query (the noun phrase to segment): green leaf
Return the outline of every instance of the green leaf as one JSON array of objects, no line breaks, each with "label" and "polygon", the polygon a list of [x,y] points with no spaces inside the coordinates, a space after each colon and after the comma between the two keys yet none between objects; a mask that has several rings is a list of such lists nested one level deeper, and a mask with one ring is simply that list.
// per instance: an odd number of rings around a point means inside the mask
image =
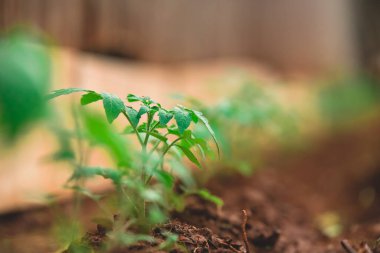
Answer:
[{"label": "green leaf", "polygon": [[142,234],[137,234],[122,232],[124,233],[117,233],[116,235],[117,237],[115,241],[120,242],[127,246],[130,245],[132,245],[138,242],[144,241],[151,242],[151,243],[155,241],[154,237],[148,235]]},{"label": "green leaf", "polygon": [[178,129],[179,128],[168,128],[168,133],[174,135],[179,136],[180,138],[181,134]]},{"label": "green leaf", "polygon": [[165,241],[164,241],[159,245],[159,249],[162,250],[168,251],[169,252],[175,247],[178,240],[178,235],[174,234],[170,232],[166,232],[166,231],[163,233],[165,237]]},{"label": "green leaf", "polygon": [[166,142],[168,139],[164,136],[162,135],[158,132],[149,132],[150,135],[164,142]]},{"label": "green leaf", "polygon": [[76,186],[66,186],[65,188],[73,190],[86,196],[95,201],[99,201],[100,200],[102,196],[97,194],[92,193],[92,192],[87,189],[86,188],[75,185]]},{"label": "green leaf", "polygon": [[192,174],[191,175],[191,170],[181,161],[175,158],[173,158],[168,161],[173,171],[178,177],[187,187],[191,188],[195,187],[195,181]]},{"label": "green leaf", "polygon": [[185,147],[181,145],[174,145],[180,148],[181,150],[186,156],[189,160],[199,167],[202,167],[200,163],[196,157],[191,151],[191,150],[186,147]]},{"label": "green leaf", "polygon": [[207,141],[203,140],[205,139],[197,138],[196,138],[192,140],[194,141],[192,142],[196,143],[201,152],[203,156],[204,158],[205,156],[205,155],[210,153],[210,151]]},{"label": "green leaf", "polygon": [[220,150],[218,142],[216,138],[216,136],[207,119],[203,114],[204,113],[194,110],[193,111],[204,124],[211,135],[216,145],[217,149],[218,155],[220,155]]},{"label": "green leaf", "polygon": [[97,167],[81,167],[75,171],[69,180],[69,181],[76,180],[84,178],[90,178],[96,176],[101,176],[105,178],[105,179],[109,179],[113,181],[115,184],[119,184],[122,176],[121,172],[118,171],[113,169]]},{"label": "green leaf", "polygon": [[122,100],[118,97],[112,94],[106,93],[102,93],[103,100],[103,104],[107,118],[108,122],[111,123],[117,118],[120,113],[125,111],[125,106]]},{"label": "green leaf", "polygon": [[189,126],[191,122],[191,118],[189,112],[186,111],[178,107],[174,108],[174,117],[177,123],[179,131],[182,134]]},{"label": "green leaf", "polygon": [[155,224],[162,223],[166,221],[167,219],[167,217],[163,211],[162,211],[157,207],[152,207],[149,211],[148,217],[150,222],[150,223]]},{"label": "green leaf", "polygon": [[138,112],[138,116],[139,118],[143,115],[149,111],[149,107],[144,105],[142,105],[139,110]]},{"label": "green leaf", "polygon": [[143,97],[137,96],[133,94],[128,94],[127,96],[127,100],[130,102],[135,102],[139,101],[141,102],[143,101]]},{"label": "green leaf", "polygon": [[127,147],[127,141],[118,134],[116,130],[112,128],[112,125],[108,124],[104,119],[104,117],[101,117],[97,114],[95,114],[84,111],[82,115],[83,122],[84,128],[88,137],[96,144],[98,144],[106,148],[115,160],[121,165],[128,167],[131,161],[129,151]]},{"label": "green leaf", "polygon": [[8,144],[10,144],[23,134],[30,129],[31,126],[46,115],[46,95],[52,82],[51,78],[52,74],[51,69],[51,54],[49,48],[43,45],[44,39],[29,33],[24,33],[20,31],[14,31],[9,33],[4,31],[0,37],[0,138],[0,142],[9,141],[5,146],[9,148]]},{"label": "green leaf", "polygon": [[136,128],[139,122],[140,118],[137,111],[131,107],[126,106],[125,109],[128,116],[131,122],[132,126]]},{"label": "green leaf", "polygon": [[145,188],[147,189],[143,189],[143,192],[142,190],[141,195],[144,199],[144,200],[154,202],[162,202],[163,198],[161,194],[157,191],[151,188]]},{"label": "green leaf", "polygon": [[173,176],[169,173],[165,171],[161,170],[155,170],[154,175],[157,179],[160,182],[165,186],[168,188],[171,188],[174,184],[174,180]]},{"label": "green leaf", "polygon": [[223,200],[220,198],[212,194],[208,191],[205,189],[203,189],[196,192],[199,196],[206,200],[210,201],[217,205],[218,207],[222,207],[224,204]]},{"label": "green leaf", "polygon": [[127,125],[123,131],[123,134],[130,134],[134,133],[134,130],[132,126],[131,125]]},{"label": "green leaf", "polygon": [[77,92],[95,92],[87,89],[75,88],[68,88],[66,89],[61,89],[53,91],[45,97],[49,100],[55,98],[59,96],[66,95]]},{"label": "green leaf", "polygon": [[185,108],[186,111],[188,111],[190,115],[192,120],[194,123],[198,123],[199,119],[197,115],[194,111],[194,110],[189,109]]},{"label": "green leaf", "polygon": [[161,125],[165,125],[173,118],[173,114],[164,110],[160,109],[162,110],[159,110],[158,117],[159,115],[159,121]]},{"label": "green leaf", "polygon": [[97,101],[102,99],[102,96],[99,94],[95,92],[89,92],[89,93],[82,95],[81,100],[81,105],[86,105]]}]

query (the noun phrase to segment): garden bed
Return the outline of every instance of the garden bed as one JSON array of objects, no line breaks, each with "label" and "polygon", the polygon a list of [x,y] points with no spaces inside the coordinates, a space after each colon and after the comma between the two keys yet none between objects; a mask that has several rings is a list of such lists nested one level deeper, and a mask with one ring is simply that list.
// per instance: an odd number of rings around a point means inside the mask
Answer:
[{"label": "garden bed", "polygon": [[[241,210],[246,210],[248,214],[246,228],[247,238],[252,252],[350,252],[350,248],[361,247],[361,249],[353,252],[366,252],[366,244],[358,245],[365,240],[370,248],[376,248],[375,242],[380,234],[380,217],[377,211],[380,203],[377,194],[370,208],[365,208],[358,204],[358,195],[363,187],[370,186],[377,190],[380,177],[378,171],[380,164],[378,158],[378,150],[380,150],[379,123],[359,130],[336,134],[331,138],[321,140],[319,145],[301,153],[294,154],[286,158],[278,156],[274,157],[269,169],[259,171],[251,177],[220,175],[208,184],[210,191],[224,200],[225,204],[222,210],[218,211],[214,204],[192,197],[188,198],[188,205],[184,212],[172,214],[170,222],[152,231],[156,238],[163,238],[163,230],[168,230],[178,235],[178,241],[191,252],[245,252],[242,229],[243,218]],[[55,221],[55,213],[50,209],[41,209],[4,215],[0,219],[0,233],[1,239],[0,252],[53,252],[57,250],[50,227]],[[326,211],[335,211],[341,215],[344,230],[339,236],[332,239],[326,236],[317,228],[316,217]],[[158,246],[147,243],[140,243],[127,249],[119,249],[113,252],[158,252]],[[90,223],[90,217],[96,208],[90,200],[83,208],[83,221],[87,224],[90,231],[96,231],[95,225]],[[101,230],[86,236],[94,243],[104,241]],[[341,247],[341,240],[346,238],[350,241],[345,242],[346,251]],[[70,209],[70,204],[62,204],[61,210]],[[380,252],[378,248],[373,252]]]}]

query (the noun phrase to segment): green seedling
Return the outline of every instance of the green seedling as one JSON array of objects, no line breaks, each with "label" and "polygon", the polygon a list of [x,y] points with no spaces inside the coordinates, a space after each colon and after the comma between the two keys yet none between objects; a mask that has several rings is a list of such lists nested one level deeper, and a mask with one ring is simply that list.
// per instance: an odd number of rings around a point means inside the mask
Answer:
[{"label": "green seedling", "polygon": [[[197,137],[194,133],[191,125],[202,123],[205,127],[214,141],[218,152],[219,148],[214,131],[209,124],[207,119],[201,112],[178,105],[172,109],[166,109],[160,104],[148,97],[142,97],[130,94],[125,98],[129,103],[125,102],[117,96],[107,93],[100,93],[90,90],[73,88],[53,91],[48,96],[49,100],[60,96],[78,92],[83,93],[80,100],[81,105],[85,106],[98,101],[102,101],[107,121],[103,117],[85,110],[77,113],[75,119],[77,131],[71,132],[60,130],[61,150],[55,154],[56,158],[68,158],[72,163],[75,169],[66,186],[78,193],[90,197],[98,202],[103,198],[92,193],[84,185],[84,181],[95,176],[99,176],[112,181],[116,192],[113,211],[108,211],[108,217],[101,219],[107,228],[108,234],[115,244],[120,243],[117,239],[124,238],[121,242],[130,242],[123,234],[129,229],[138,233],[146,233],[153,225],[166,221],[168,212],[173,209],[183,209],[183,196],[196,193],[220,206],[222,201],[205,190],[196,190],[191,172],[181,158],[185,157],[198,168],[202,168],[202,163],[200,158],[210,154],[211,150],[206,139]],[[103,147],[115,162],[115,168],[108,168],[87,166],[84,153],[85,146],[83,142],[87,142],[89,147],[99,146]],[[121,132],[110,125],[117,119],[123,117],[127,124]],[[79,154],[74,155],[68,138],[77,140],[78,144]],[[180,194],[173,189],[181,187]]]},{"label": "green seedling", "polygon": [[322,119],[326,121],[333,128],[339,128],[346,125],[360,121],[360,119],[366,116],[371,116],[371,114],[377,114],[378,112],[380,97],[380,90],[378,81],[368,76],[362,75],[358,75],[354,76],[344,76],[327,82],[319,89],[316,102]]},{"label": "green seedling", "polygon": [[[230,168],[244,175],[249,175],[261,164],[264,152],[272,146],[277,145],[280,147],[287,145],[293,141],[297,133],[297,122],[295,116],[288,110],[284,109],[278,101],[268,91],[252,82],[247,82],[235,93],[213,106],[206,106],[202,102],[192,98],[189,99],[190,104],[206,113],[213,126],[223,152],[222,166]],[[208,138],[204,127],[200,125],[195,128],[195,134],[204,138]],[[220,162],[215,166],[220,168]]]}]

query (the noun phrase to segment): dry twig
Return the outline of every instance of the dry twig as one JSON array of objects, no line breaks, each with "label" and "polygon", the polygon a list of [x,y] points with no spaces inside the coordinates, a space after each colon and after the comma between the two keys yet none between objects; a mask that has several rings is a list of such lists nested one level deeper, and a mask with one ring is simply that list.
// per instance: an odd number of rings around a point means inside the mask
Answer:
[{"label": "dry twig", "polygon": [[348,253],[357,253],[356,251],[351,245],[348,240],[345,239],[341,241],[341,244],[344,250]]},{"label": "dry twig", "polygon": [[246,250],[246,253],[250,253],[249,245],[247,237],[246,228],[247,221],[248,217],[247,212],[246,210],[242,210],[243,217],[242,226],[241,224],[242,231],[242,235]]}]

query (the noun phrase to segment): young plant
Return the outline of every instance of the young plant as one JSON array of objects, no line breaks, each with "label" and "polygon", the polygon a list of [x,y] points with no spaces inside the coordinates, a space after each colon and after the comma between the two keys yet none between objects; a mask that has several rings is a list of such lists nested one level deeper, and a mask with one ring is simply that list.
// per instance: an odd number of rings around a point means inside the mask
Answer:
[{"label": "young plant", "polygon": [[[84,110],[78,114],[75,122],[81,121],[84,130],[72,134],[78,141],[78,147],[84,147],[81,142],[85,140],[90,143],[90,147],[95,145],[104,147],[115,161],[115,168],[88,167],[82,153],[73,163],[75,169],[68,183],[69,187],[77,192],[95,198],[93,194],[84,187],[83,181],[94,176],[100,176],[112,180],[116,193],[116,205],[118,210],[110,215],[117,215],[116,219],[112,218],[102,219],[102,223],[109,229],[109,236],[117,241],[130,241],[125,239],[125,232],[128,227],[134,231],[146,233],[154,225],[165,221],[169,211],[174,208],[181,209],[184,196],[195,193],[221,206],[222,201],[205,190],[196,190],[191,172],[182,161],[183,156],[198,167],[202,167],[198,154],[205,156],[210,153],[210,148],[206,140],[195,135],[191,128],[191,124],[203,123],[214,141],[219,155],[219,149],[214,132],[205,117],[201,112],[178,105],[172,109],[165,109],[160,104],[148,97],[142,97],[131,94],[127,95],[127,101],[138,106],[127,104],[117,96],[107,93],[100,93],[90,90],[72,88],[53,91],[48,96],[49,100],[60,96],[78,92],[84,93],[80,100],[81,105],[87,105],[98,101],[102,101],[108,123],[104,121],[102,117]],[[120,115],[126,119],[127,124],[121,133],[110,126]],[[67,139],[61,137],[63,149],[68,149]],[[181,190],[174,190],[175,186],[180,186]],[[58,154],[72,154],[66,151]],[[134,136],[135,141],[130,140]]]},{"label": "young plant", "polygon": [[[292,112],[283,108],[279,102],[266,90],[253,82],[250,81],[245,83],[234,93],[214,106],[210,107],[195,99],[191,98],[188,99],[192,107],[199,108],[207,114],[213,126],[223,152],[222,166],[226,168],[230,168],[244,175],[249,175],[261,163],[266,151],[272,149],[273,146],[281,147],[292,143],[297,135],[297,121]],[[205,138],[207,137],[204,126],[199,125],[194,129],[194,133]],[[216,167],[218,168],[221,164],[217,162]]]}]

